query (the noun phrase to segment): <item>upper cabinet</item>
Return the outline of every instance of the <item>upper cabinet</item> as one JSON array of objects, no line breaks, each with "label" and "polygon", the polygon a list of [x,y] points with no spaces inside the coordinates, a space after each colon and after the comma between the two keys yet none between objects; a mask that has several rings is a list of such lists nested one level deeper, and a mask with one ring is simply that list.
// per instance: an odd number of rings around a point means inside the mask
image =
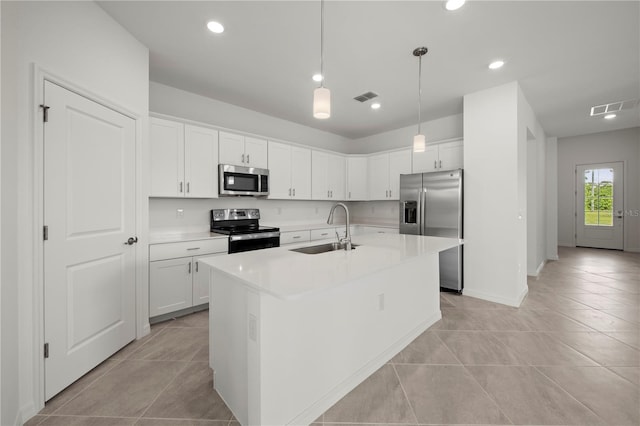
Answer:
[{"label": "upper cabinet", "polygon": [[268,165],[267,157],[268,145],[266,140],[225,132],[220,132],[219,141],[219,162],[222,164],[228,164],[267,169]]},{"label": "upper cabinet", "polygon": [[372,155],[368,159],[369,200],[399,200],[399,182],[400,174],[408,174],[412,172],[411,165],[411,149],[404,150]]},{"label": "upper cabinet", "polygon": [[309,149],[287,144],[269,141],[268,144],[268,162],[270,177],[270,199],[311,199],[311,150]]},{"label": "upper cabinet", "polygon": [[368,199],[368,186],[367,181],[368,159],[364,156],[351,156],[347,158],[347,177],[346,200],[351,201],[359,201]]},{"label": "upper cabinet", "polygon": [[150,121],[150,158],[151,180],[150,196],[159,197],[174,197],[217,198],[218,134],[215,130],[152,117]]},{"label": "upper cabinet", "polygon": [[428,172],[450,170],[463,168],[463,139],[436,144],[427,145],[425,151],[421,153],[413,153],[412,163],[413,167],[413,172]]},{"label": "upper cabinet", "polygon": [[317,200],[334,200],[339,201],[345,199],[346,173],[346,162],[344,156],[312,150],[312,180],[312,199]]}]

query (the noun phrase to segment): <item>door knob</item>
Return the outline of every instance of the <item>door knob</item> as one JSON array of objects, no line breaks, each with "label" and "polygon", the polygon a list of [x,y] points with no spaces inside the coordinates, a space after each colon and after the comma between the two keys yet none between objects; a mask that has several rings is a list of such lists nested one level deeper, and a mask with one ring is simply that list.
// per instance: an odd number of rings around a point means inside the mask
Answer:
[{"label": "door knob", "polygon": [[136,237],[131,237],[123,244],[128,245],[132,245],[138,242],[138,238]]}]

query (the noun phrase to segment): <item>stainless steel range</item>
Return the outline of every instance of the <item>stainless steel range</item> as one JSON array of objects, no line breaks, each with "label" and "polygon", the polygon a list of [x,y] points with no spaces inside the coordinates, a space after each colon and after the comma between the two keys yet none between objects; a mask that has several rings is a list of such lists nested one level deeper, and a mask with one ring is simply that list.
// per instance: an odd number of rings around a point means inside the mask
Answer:
[{"label": "stainless steel range", "polygon": [[229,235],[228,254],[274,247],[280,247],[280,235],[279,228],[271,227],[264,227],[259,225],[260,213],[258,209],[212,209],[210,216],[210,230],[214,232]]}]

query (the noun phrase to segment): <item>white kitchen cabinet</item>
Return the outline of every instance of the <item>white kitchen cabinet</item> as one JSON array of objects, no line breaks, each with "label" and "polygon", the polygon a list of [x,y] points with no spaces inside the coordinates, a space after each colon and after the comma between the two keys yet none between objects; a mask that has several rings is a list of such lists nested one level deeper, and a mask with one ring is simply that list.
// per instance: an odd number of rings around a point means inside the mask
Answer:
[{"label": "white kitchen cabinet", "polygon": [[219,162],[222,164],[227,164],[267,169],[268,167],[268,145],[266,140],[227,132],[220,132],[219,139]]},{"label": "white kitchen cabinet", "polygon": [[[149,280],[149,317],[155,317],[206,303],[209,299],[209,280],[208,267],[202,263],[201,259],[214,255],[222,255],[227,253],[228,242],[227,238],[150,245]],[[197,252],[198,256],[192,256]]]},{"label": "white kitchen cabinet", "polygon": [[326,228],[314,229],[310,231],[310,241],[322,240],[325,239],[336,239],[336,227],[328,227]]},{"label": "white kitchen cabinet", "polygon": [[270,199],[311,199],[311,150],[306,148],[275,142],[269,141],[268,146],[268,153],[270,176]]},{"label": "white kitchen cabinet", "polygon": [[453,141],[427,145],[425,151],[421,153],[413,153],[412,159],[413,173],[424,172],[442,171],[463,168],[463,139]]},{"label": "white kitchen cabinet", "polygon": [[301,231],[293,231],[281,232],[280,237],[280,244],[283,245],[297,243],[306,242],[310,242],[310,230],[303,230]]},{"label": "white kitchen cabinet", "polygon": [[369,194],[369,200],[399,200],[399,182],[400,174],[407,174],[411,173],[411,151],[410,149],[386,153],[372,155],[368,158]]},{"label": "white kitchen cabinet", "polygon": [[339,201],[345,199],[346,162],[344,156],[314,150],[312,153],[312,176],[311,180],[312,184],[312,199],[317,200],[332,200]]},{"label": "white kitchen cabinet", "polygon": [[212,129],[156,118],[150,118],[150,152],[151,186],[150,195],[154,197],[181,197],[204,198],[217,198],[218,132]]},{"label": "white kitchen cabinet", "polygon": [[346,200],[351,201],[359,201],[368,199],[367,171],[368,163],[366,156],[351,156],[346,159],[347,169],[347,180],[346,178],[347,187]]}]

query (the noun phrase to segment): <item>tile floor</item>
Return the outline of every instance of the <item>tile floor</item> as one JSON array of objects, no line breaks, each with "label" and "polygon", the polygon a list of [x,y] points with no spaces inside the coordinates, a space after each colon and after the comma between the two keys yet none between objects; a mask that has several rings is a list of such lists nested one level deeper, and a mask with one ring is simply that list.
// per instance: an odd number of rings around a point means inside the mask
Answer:
[{"label": "tile floor", "polygon": [[[529,294],[519,309],[448,293],[441,294],[442,319],[320,417],[313,425],[445,425],[458,424],[581,425],[640,425],[640,255],[601,250],[560,248],[560,261],[548,263],[540,277],[529,281]],[[212,388],[212,376],[208,366],[207,329],[208,312],[204,311],[153,326],[150,335],[127,346],[46,404],[45,408],[27,425],[52,425],[223,426],[238,425],[228,408]]]}]

